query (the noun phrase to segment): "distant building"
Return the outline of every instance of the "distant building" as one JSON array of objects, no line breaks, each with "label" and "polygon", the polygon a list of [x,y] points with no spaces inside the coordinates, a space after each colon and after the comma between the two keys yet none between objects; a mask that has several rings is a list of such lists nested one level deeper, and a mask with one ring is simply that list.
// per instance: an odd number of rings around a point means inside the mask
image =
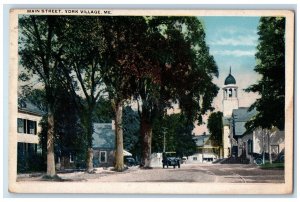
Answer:
[{"label": "distant building", "polygon": [[219,158],[220,148],[215,146],[211,145],[210,137],[211,136],[204,133],[203,135],[195,136],[193,138],[196,144],[197,148],[197,152],[194,154],[190,156],[188,156],[186,163],[199,163],[212,162]]},{"label": "distant building", "polygon": [[41,130],[39,123],[44,113],[35,106],[31,102],[23,100],[19,100],[18,103],[17,127],[17,151],[18,153],[17,158],[18,172],[22,172],[30,170],[34,170],[38,163],[36,161],[42,153],[42,150],[39,144],[39,138],[38,134]]},{"label": "distant building", "polygon": [[[93,162],[95,167],[107,167],[112,166],[114,165],[115,157],[115,134],[114,121],[111,123],[94,123],[93,126],[94,130],[93,137]],[[125,150],[123,150],[123,156],[132,156],[132,154]]]},{"label": "distant building", "polygon": [[93,153],[94,157],[93,161],[95,167],[103,166],[105,167],[109,166],[113,166],[114,160],[115,140],[115,130],[113,130],[112,125],[111,123],[94,123],[93,126],[94,130],[93,137]]}]

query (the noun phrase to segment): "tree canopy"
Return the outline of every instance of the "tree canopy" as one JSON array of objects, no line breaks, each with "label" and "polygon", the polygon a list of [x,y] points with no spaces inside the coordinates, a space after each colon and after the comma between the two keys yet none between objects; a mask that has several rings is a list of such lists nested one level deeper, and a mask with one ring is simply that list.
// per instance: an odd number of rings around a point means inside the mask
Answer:
[{"label": "tree canopy", "polygon": [[258,27],[259,43],[257,47],[257,52],[255,56],[257,61],[257,64],[254,69],[258,73],[262,76],[260,80],[246,89],[246,92],[255,92],[262,96],[252,104],[249,110],[256,109],[258,112],[256,116],[246,124],[247,129],[252,129],[256,127],[269,128],[274,126],[280,129],[284,129],[284,125],[285,115],[284,111],[285,105],[285,17],[261,17],[259,26]]}]

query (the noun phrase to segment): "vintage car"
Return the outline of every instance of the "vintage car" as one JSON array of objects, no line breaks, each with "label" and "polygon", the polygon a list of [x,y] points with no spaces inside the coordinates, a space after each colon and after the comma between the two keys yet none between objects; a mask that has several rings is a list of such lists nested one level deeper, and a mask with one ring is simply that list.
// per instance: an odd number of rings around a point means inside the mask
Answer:
[{"label": "vintage car", "polygon": [[168,169],[169,166],[173,166],[174,169],[177,165],[178,168],[180,168],[180,158],[178,158],[173,156],[171,157],[163,157],[162,164],[163,164],[163,168],[165,168],[165,165]]},{"label": "vintage car", "polygon": [[124,156],[124,164],[129,167],[138,165],[138,162],[132,157],[127,157],[125,158]]}]

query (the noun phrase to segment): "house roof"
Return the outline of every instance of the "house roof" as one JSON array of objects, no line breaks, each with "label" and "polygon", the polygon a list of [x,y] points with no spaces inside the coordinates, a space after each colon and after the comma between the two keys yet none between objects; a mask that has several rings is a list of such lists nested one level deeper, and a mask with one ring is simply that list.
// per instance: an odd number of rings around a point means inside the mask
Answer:
[{"label": "house roof", "polygon": [[210,135],[200,135],[198,136],[194,136],[193,139],[195,140],[196,146],[201,147],[203,147],[210,137]]},{"label": "house roof", "polygon": [[93,136],[93,140],[92,145],[93,143],[93,148],[110,149],[114,149],[115,147],[115,132],[112,128],[112,123],[93,123],[93,127],[94,131]]},{"label": "house roof", "polygon": [[43,116],[45,113],[36,106],[31,102],[27,100],[21,99],[19,99],[18,102],[18,111],[21,112],[25,113],[39,116]]},{"label": "house roof", "polygon": [[257,111],[255,109],[250,111],[247,111],[250,109],[247,107],[241,107],[237,109],[234,109],[233,111],[234,123],[235,129],[234,127],[235,132],[235,136],[242,136],[247,131],[245,127],[245,123],[248,121],[257,114]]}]

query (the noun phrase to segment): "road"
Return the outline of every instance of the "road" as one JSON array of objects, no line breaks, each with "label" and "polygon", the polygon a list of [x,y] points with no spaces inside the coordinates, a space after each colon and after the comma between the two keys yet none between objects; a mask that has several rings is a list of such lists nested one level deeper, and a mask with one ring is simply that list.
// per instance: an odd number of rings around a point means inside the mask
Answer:
[{"label": "road", "polygon": [[[137,167],[131,167],[127,170],[123,172],[116,172],[109,170],[97,170],[95,174],[89,174],[81,172],[58,174],[63,179],[69,181],[109,182],[189,182],[212,183],[284,183],[284,170],[263,170],[254,165],[230,164],[184,164],[179,168],[165,168],[141,169]],[[19,178],[20,181],[24,181],[25,179]]]}]

